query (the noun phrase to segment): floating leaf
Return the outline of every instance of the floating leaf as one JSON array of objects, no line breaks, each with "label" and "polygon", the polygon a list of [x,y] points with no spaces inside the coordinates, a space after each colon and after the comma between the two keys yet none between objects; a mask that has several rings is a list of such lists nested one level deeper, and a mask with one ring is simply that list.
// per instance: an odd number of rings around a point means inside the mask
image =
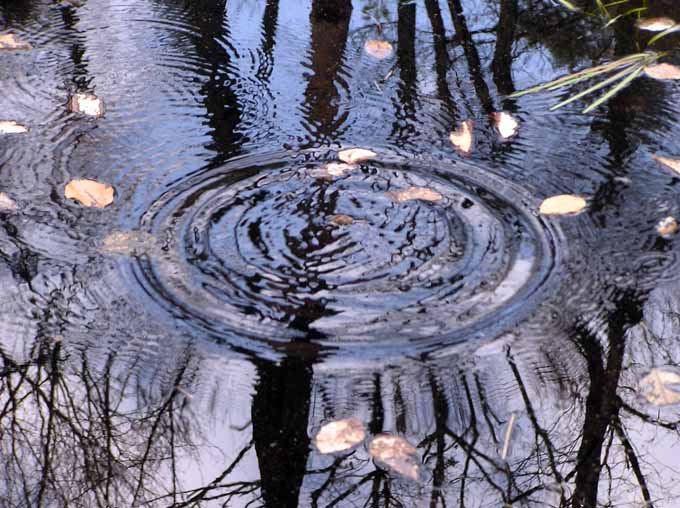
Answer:
[{"label": "floating leaf", "polygon": [[84,206],[89,207],[103,208],[111,204],[114,198],[114,189],[110,186],[96,181],[84,179],[73,180],[66,185],[65,190],[65,197],[69,199],[73,199],[79,202]]},{"label": "floating leaf", "polygon": [[355,419],[350,418],[331,422],[321,427],[315,438],[315,443],[318,450],[323,454],[342,452],[350,449],[362,442],[365,438],[365,431],[362,423]]},{"label": "floating leaf", "polygon": [[544,215],[567,215],[576,214],[582,211],[586,207],[587,203],[585,199],[581,197],[572,195],[558,195],[546,199],[540,204],[539,212]]},{"label": "floating leaf", "polygon": [[471,153],[473,141],[473,121],[469,119],[461,123],[456,131],[450,133],[449,138],[452,144],[463,154],[468,155]]},{"label": "floating leaf", "polygon": [[338,153],[338,158],[342,161],[348,164],[353,164],[365,161],[372,159],[378,155],[370,150],[358,148],[353,148],[351,149],[344,150]]},{"label": "floating leaf", "polygon": [[350,225],[354,223],[354,219],[351,217],[346,215],[338,214],[339,215],[335,215],[330,218],[331,223],[338,226],[343,226]]},{"label": "floating leaf", "polygon": [[656,32],[664,31],[674,26],[676,22],[672,19],[667,17],[656,17],[652,18],[647,18],[641,19],[637,21],[637,27],[641,30]]},{"label": "floating leaf", "polygon": [[375,437],[371,442],[369,446],[369,451],[371,456],[374,460],[401,475],[414,480],[418,480],[419,476],[419,460],[416,448],[406,440],[398,436],[384,434]]},{"label": "floating leaf", "polygon": [[680,403],[680,371],[675,367],[665,366],[663,367],[653,368],[647,375],[640,380],[638,388],[640,394],[643,396],[651,403],[658,406],[674,404]]},{"label": "floating leaf", "polygon": [[424,187],[411,187],[407,189],[399,191],[387,192],[388,196],[396,202],[401,203],[412,200],[420,200],[434,202],[440,201],[443,197],[441,194],[431,189]]},{"label": "floating leaf", "polygon": [[29,42],[24,41],[14,34],[6,34],[4,35],[0,35],[0,50],[32,50],[32,46]]},{"label": "floating leaf", "polygon": [[17,206],[16,202],[5,193],[0,191],[0,212],[5,212],[16,211],[18,207]]},{"label": "floating leaf", "polygon": [[680,160],[657,155],[652,155],[652,158],[661,164],[675,172],[676,174],[680,175]]},{"label": "floating leaf", "polygon": [[511,138],[513,136],[517,133],[519,125],[517,121],[511,114],[504,112],[497,112],[492,114],[496,125],[496,128],[502,138],[505,139]]},{"label": "floating leaf", "polygon": [[105,107],[103,101],[95,95],[89,94],[75,94],[69,101],[69,109],[73,112],[95,117],[99,118],[105,114]]},{"label": "floating leaf", "polygon": [[680,79],[680,68],[671,64],[665,63],[660,64],[645,66],[644,69],[645,74],[650,77],[659,80],[676,80]]},{"label": "floating leaf", "polygon": [[28,132],[28,128],[14,121],[0,121],[0,134],[11,134],[24,133]]},{"label": "floating leaf", "polygon": [[392,55],[393,49],[392,44],[386,41],[378,40],[368,40],[364,45],[364,49],[367,54],[377,59],[382,60]]},{"label": "floating leaf", "polygon": [[678,230],[678,224],[677,220],[673,217],[670,216],[663,219],[657,224],[656,229],[659,235],[666,238],[670,237],[676,234]]}]

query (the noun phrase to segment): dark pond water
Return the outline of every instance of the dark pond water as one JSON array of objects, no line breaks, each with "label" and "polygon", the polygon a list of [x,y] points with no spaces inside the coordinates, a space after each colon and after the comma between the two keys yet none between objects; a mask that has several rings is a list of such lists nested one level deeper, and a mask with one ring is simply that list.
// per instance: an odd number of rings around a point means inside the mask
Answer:
[{"label": "dark pond water", "polygon": [[[676,406],[654,407],[638,394],[638,381],[654,366],[680,365],[680,262],[677,240],[660,238],[654,227],[662,217],[680,214],[680,179],[653,161],[652,155],[678,156],[680,88],[643,77],[603,107],[586,116],[578,102],[554,114],[547,109],[561,96],[557,92],[509,99],[509,93],[635,50],[640,38],[627,19],[604,31],[599,20],[573,15],[547,1],[489,0],[348,1],[88,0],[81,5],[43,0],[4,0],[0,6],[0,33],[16,33],[34,45],[33,51],[0,53],[0,118],[29,125],[29,134],[0,136],[0,190],[16,200],[19,210],[0,214],[0,507],[324,507],[679,506],[680,414]],[[341,455],[321,455],[312,440],[321,425],[344,417],[361,420],[370,436],[393,432],[417,446],[420,478],[412,481],[374,465],[365,445]],[[63,186],[73,178],[91,178],[115,186],[115,202],[106,209],[85,208],[64,197]],[[566,193],[588,197],[588,210],[575,217],[544,217],[536,212],[544,197]],[[356,146],[371,149],[379,155],[338,177],[323,173],[340,150]],[[106,101],[107,115],[96,120],[69,113],[65,105],[73,92],[95,93]],[[475,148],[468,158],[455,151],[447,136],[465,118],[475,120]],[[492,112],[509,111],[520,122],[519,135],[504,141],[495,133]],[[415,186],[436,190],[442,200],[396,202],[391,193]],[[380,61],[363,51],[369,39],[391,40],[395,53]],[[655,1],[650,15],[680,16],[672,1]]]}]

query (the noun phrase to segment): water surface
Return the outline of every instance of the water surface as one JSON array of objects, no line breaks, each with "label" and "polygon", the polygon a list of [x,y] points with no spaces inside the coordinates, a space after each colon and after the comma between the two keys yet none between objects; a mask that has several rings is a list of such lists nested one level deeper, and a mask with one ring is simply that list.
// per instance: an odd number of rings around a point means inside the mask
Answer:
[{"label": "water surface", "polygon": [[[677,85],[642,78],[595,113],[581,116],[582,103],[549,113],[559,93],[508,99],[509,93],[636,49],[637,35],[627,20],[608,30],[547,2],[403,1],[390,3],[329,1],[90,0],[82,3],[16,0],[0,6],[0,31],[19,34],[35,47],[31,52],[0,52],[0,116],[30,126],[29,134],[0,137],[0,189],[18,202],[18,211],[2,213],[0,233],[0,455],[1,507],[229,506],[234,507],[655,506],[677,506],[677,407],[655,408],[636,393],[639,379],[654,366],[679,364],[678,240],[660,238],[654,228],[662,217],[680,214],[678,179],[651,159],[654,153],[675,157],[680,94]],[[324,422],[351,417],[363,421],[370,436],[395,432],[418,447],[420,480],[411,481],[374,465],[365,446],[338,456],[320,455],[312,439]],[[106,209],[87,209],[63,197],[63,186],[73,178],[91,178],[115,186],[116,202]],[[536,212],[543,198],[564,193],[586,196],[588,211],[573,217],[542,217]],[[75,92],[95,93],[106,101],[107,115],[95,120],[69,113],[65,105]],[[374,150],[378,156],[335,175],[327,172],[341,150],[357,146]],[[455,151],[447,135],[465,119],[474,120],[476,143],[469,157]],[[509,111],[520,122],[519,135],[504,141],[494,129],[492,112]],[[382,61],[362,49],[370,39],[390,40],[396,51]],[[416,186],[436,191],[442,199],[399,201],[394,194]],[[659,1],[657,15],[680,15]]]}]

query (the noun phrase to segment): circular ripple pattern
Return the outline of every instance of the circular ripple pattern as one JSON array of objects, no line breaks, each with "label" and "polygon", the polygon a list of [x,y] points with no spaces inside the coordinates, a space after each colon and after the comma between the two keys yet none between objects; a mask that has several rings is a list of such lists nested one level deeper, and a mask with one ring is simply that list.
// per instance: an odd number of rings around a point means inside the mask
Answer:
[{"label": "circular ripple pattern", "polygon": [[[183,321],[246,349],[304,341],[335,347],[404,347],[431,350],[478,336],[484,336],[510,324],[530,312],[556,261],[553,246],[554,232],[530,212],[531,197],[469,165],[407,161],[394,157],[357,165],[339,177],[323,172],[333,155],[310,153],[293,158],[282,155],[240,158],[220,168],[197,174],[172,188],[152,205],[142,220],[141,228],[159,238],[165,254],[137,259],[135,267],[148,292]],[[396,200],[394,193],[413,187],[427,187],[442,195],[439,201]]]}]

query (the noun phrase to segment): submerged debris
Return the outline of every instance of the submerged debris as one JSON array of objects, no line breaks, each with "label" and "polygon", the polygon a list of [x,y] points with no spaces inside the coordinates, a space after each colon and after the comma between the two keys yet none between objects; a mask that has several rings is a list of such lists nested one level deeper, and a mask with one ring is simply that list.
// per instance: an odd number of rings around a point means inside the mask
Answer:
[{"label": "submerged debris", "polygon": [[329,163],[324,166],[320,168],[310,171],[311,176],[320,179],[332,180],[334,177],[338,177],[342,176],[347,172],[355,168],[353,165],[345,163]]},{"label": "submerged debris", "polygon": [[664,166],[670,169],[677,174],[680,175],[680,160],[657,155],[652,155],[652,158]]},{"label": "submerged debris", "polygon": [[315,444],[318,450],[323,454],[327,454],[341,452],[349,450],[363,441],[366,435],[363,424],[355,419],[351,418],[331,422],[321,427],[315,438]]},{"label": "submerged debris", "polygon": [[385,434],[374,437],[369,446],[369,451],[371,456],[376,462],[397,473],[413,480],[418,480],[419,476],[419,459],[416,448],[406,440],[398,436]]},{"label": "submerged debris", "polygon": [[640,380],[638,387],[639,393],[650,403],[658,406],[676,404],[680,403],[680,371],[675,367],[665,366],[651,369],[649,373]]},{"label": "submerged debris", "polygon": [[396,202],[401,203],[413,200],[420,200],[432,202],[440,201],[443,197],[441,194],[434,190],[424,187],[411,187],[407,189],[399,191],[387,192],[388,196]]},{"label": "submerged debris", "polygon": [[656,230],[661,237],[668,238],[676,234],[678,230],[678,222],[673,216],[669,216],[659,221],[656,227]]},{"label": "submerged debris", "polygon": [[330,218],[330,222],[335,225],[340,226],[350,225],[354,223],[354,219],[351,217],[346,215],[338,214],[339,215],[334,215]]},{"label": "submerged debris", "polygon": [[504,140],[512,137],[518,133],[519,124],[515,118],[510,114],[506,112],[497,112],[492,114],[496,128],[500,135]]},{"label": "submerged debris", "polygon": [[97,118],[102,117],[105,113],[105,108],[103,100],[92,94],[76,94],[69,99],[69,109],[73,112],[95,117]]},{"label": "submerged debris", "polygon": [[23,125],[19,124],[15,121],[4,121],[0,120],[0,134],[12,134],[25,133],[29,131],[29,129]]},{"label": "submerged debris", "polygon": [[23,40],[14,34],[5,34],[0,36],[0,50],[31,50],[33,45]]},{"label": "submerged debris", "polygon": [[470,155],[473,143],[473,121],[469,119],[461,123],[456,131],[450,133],[449,138],[452,144],[464,155]]},{"label": "submerged debris", "polygon": [[358,148],[353,148],[338,152],[338,158],[342,161],[348,164],[353,164],[366,161],[374,158],[378,155],[376,153],[370,150]]},{"label": "submerged debris", "polygon": [[0,212],[9,212],[16,211],[18,207],[15,201],[4,192],[0,192]]},{"label": "submerged debris", "polygon": [[367,54],[377,59],[381,60],[389,57],[393,52],[393,48],[392,44],[386,41],[378,40],[368,40],[364,45],[364,49]]},{"label": "submerged debris", "polygon": [[131,255],[137,255],[150,252],[156,245],[156,241],[154,237],[148,233],[136,230],[129,231],[115,231],[107,235],[101,242],[99,249],[102,253],[108,254]]},{"label": "submerged debris", "polygon": [[89,207],[104,208],[112,203],[114,199],[114,190],[112,186],[92,180],[82,179],[79,179],[70,181],[65,187],[64,193],[66,198],[76,200],[84,206]]},{"label": "submerged debris", "polygon": [[571,195],[558,195],[546,199],[540,204],[539,213],[546,215],[569,215],[578,214],[588,205],[585,199],[579,196]]}]

